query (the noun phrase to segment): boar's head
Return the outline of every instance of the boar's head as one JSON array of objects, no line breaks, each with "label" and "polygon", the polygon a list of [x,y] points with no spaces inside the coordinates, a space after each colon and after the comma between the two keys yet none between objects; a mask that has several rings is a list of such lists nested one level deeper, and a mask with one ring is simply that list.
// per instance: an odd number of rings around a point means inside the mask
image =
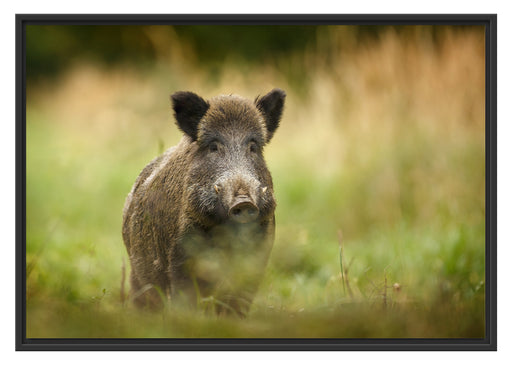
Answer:
[{"label": "boar's head", "polygon": [[179,92],[172,95],[173,106],[178,126],[188,137],[193,148],[190,149],[190,164],[186,181],[186,199],[190,205],[189,213],[198,224],[206,228],[221,224],[239,225],[261,223],[273,218],[276,204],[274,198],[272,180],[263,156],[263,148],[271,139],[279,124],[285,100],[285,92],[279,89],[275,89],[262,97],[258,97],[254,102],[238,96],[218,96],[207,101],[192,92]]}]

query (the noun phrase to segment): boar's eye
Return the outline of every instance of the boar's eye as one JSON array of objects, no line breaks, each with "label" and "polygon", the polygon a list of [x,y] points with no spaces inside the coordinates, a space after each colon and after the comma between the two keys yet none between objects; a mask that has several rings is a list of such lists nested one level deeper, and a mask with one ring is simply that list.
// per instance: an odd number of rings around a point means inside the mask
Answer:
[{"label": "boar's eye", "polygon": [[255,153],[257,153],[259,151],[259,147],[257,143],[256,142],[252,140],[249,144],[249,148],[250,152]]},{"label": "boar's eye", "polygon": [[209,146],[208,144],[208,148],[209,152],[215,153],[213,152],[218,152],[219,149],[218,142],[214,141],[212,142],[210,142]]}]

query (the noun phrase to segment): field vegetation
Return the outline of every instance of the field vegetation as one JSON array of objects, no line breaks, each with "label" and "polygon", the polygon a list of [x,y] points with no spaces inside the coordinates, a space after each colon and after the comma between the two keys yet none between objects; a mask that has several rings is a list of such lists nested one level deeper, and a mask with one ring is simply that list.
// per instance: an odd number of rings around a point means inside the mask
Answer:
[{"label": "field vegetation", "polygon": [[[38,75],[27,82],[26,151],[27,155],[26,328],[27,338],[123,338],[127,337],[174,338],[280,338],[483,338],[485,327],[485,88],[484,27],[379,27],[363,38],[353,27],[318,27],[305,44],[273,57],[266,55],[264,42],[255,60],[231,50],[213,64],[177,31],[167,27],[144,27],[144,34],[154,54],[152,61],[135,66],[127,62],[105,63],[94,59],[77,57],[50,76]],[[138,174],[151,159],[181,139],[171,112],[169,94],[179,90],[191,90],[206,98],[233,93],[253,98],[276,87],[286,90],[287,98],[282,123],[264,154],[274,179],[276,200],[276,240],[267,270],[249,316],[243,320],[210,314],[207,297],[196,310],[175,309],[170,302],[161,313],[137,310],[128,298],[130,264],[120,235],[124,200]],[[28,31],[28,39],[39,30]]]}]

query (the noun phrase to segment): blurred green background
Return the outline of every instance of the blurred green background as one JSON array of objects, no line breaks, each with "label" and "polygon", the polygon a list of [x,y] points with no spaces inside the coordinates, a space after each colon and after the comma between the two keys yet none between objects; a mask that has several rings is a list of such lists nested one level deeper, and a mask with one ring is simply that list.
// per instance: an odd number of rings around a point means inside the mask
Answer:
[{"label": "blurred green background", "polygon": [[[485,328],[484,304],[485,298],[485,49],[484,26],[108,26],[26,26],[27,121],[27,338],[56,337],[197,337],[483,338]],[[169,302],[161,313],[136,310],[129,300],[122,300],[122,286],[127,294],[129,263],[120,233],[124,200],[140,171],[152,158],[179,141],[181,136],[172,117],[169,95],[177,90],[191,90],[206,98],[233,93],[252,98],[276,87],[286,90],[287,98],[282,123],[264,154],[273,176],[278,206],[276,212],[276,240],[266,273],[248,318],[242,320],[214,316],[206,312],[177,310]]]}]

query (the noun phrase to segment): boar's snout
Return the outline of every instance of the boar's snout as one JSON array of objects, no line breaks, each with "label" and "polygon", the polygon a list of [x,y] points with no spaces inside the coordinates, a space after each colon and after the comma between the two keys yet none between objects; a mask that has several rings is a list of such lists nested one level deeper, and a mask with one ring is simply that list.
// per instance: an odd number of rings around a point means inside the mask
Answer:
[{"label": "boar's snout", "polygon": [[238,195],[235,199],[232,205],[229,210],[228,215],[230,220],[237,223],[248,223],[253,221],[257,219],[259,215],[259,210],[257,206],[253,203],[249,196],[245,195]]},{"label": "boar's snout", "polygon": [[215,181],[212,189],[217,197],[219,206],[223,208],[219,210],[228,214],[223,217],[231,223],[242,224],[253,222],[264,217],[260,216],[266,212],[261,205],[263,195],[267,189],[266,187],[262,188],[259,180],[247,173],[238,173],[236,174],[226,174]]}]

